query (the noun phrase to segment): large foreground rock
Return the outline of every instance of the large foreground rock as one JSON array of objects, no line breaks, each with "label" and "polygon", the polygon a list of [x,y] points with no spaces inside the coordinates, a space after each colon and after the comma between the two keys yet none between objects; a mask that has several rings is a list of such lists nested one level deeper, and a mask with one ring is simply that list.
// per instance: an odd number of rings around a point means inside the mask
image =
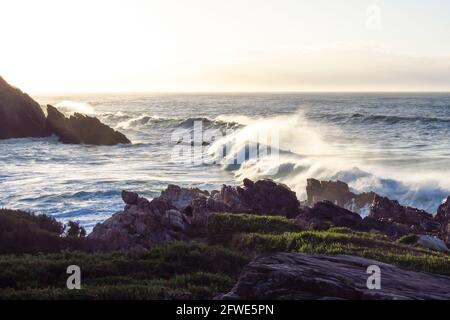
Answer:
[{"label": "large foreground rock", "polygon": [[96,118],[76,113],[68,118],[54,107],[48,104],[47,109],[47,124],[51,132],[59,136],[61,142],[68,144],[80,144],[103,145],[114,145],[122,143],[127,144],[131,143],[126,136],[104,124]]},{"label": "large foreground rock", "polygon": [[[406,300],[415,299],[450,299],[450,277],[406,270],[384,263],[354,256],[334,256],[291,253],[278,253],[259,257],[245,267],[237,283],[231,292],[219,298],[233,300],[237,299],[252,300],[293,299],[298,300],[339,299],[364,300],[383,299],[389,300],[396,299]],[[375,264],[381,268],[381,290],[368,290],[367,285],[368,276],[367,268]]]},{"label": "large foreground rock", "polygon": [[26,94],[10,85],[0,76],[0,139],[32,137],[45,137],[51,135],[46,125],[46,119],[43,111],[39,104]]}]

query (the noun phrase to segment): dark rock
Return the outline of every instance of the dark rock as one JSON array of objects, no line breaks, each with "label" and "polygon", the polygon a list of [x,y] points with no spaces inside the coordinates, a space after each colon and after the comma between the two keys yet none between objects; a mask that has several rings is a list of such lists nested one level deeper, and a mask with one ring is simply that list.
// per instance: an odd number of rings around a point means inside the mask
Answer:
[{"label": "dark rock", "polygon": [[137,193],[131,192],[130,192],[123,190],[121,195],[123,200],[126,204],[133,205],[137,205],[139,197]]},{"label": "dark rock", "polygon": [[254,182],[252,180],[245,178],[243,181],[244,186],[247,188],[252,188],[254,186]]},{"label": "dark rock", "polygon": [[50,136],[50,132],[47,127],[46,122],[45,115],[39,104],[26,94],[18,89],[11,86],[2,78],[0,76],[0,139],[35,137],[43,137]]},{"label": "dark rock", "polygon": [[[225,300],[285,300],[347,299],[354,300],[375,300],[450,299],[450,277],[406,270],[381,262],[353,256],[334,256],[291,253],[277,253],[269,255],[260,256],[244,268],[238,281],[231,292],[218,298]],[[368,290],[367,285],[367,268],[373,265],[379,266],[381,270],[381,290]]]},{"label": "dark rock", "polygon": [[251,212],[264,215],[280,215],[292,218],[298,216],[300,204],[296,196],[296,193],[284,184],[278,183],[268,179],[256,181],[255,183],[247,179],[245,182],[245,187],[236,189],[238,196],[243,204],[249,208]]},{"label": "dark rock", "polygon": [[370,232],[377,231],[384,234],[393,239],[397,239],[403,236],[413,233],[413,230],[406,225],[391,221],[383,219],[378,220],[371,217],[365,217],[359,226],[360,231]]},{"label": "dark rock", "polygon": [[126,193],[125,199],[133,201],[136,205],[128,204],[123,211],[117,213],[104,222],[96,225],[91,233],[88,237],[92,242],[97,244],[97,250],[113,250],[148,249],[168,242],[187,239],[187,234],[190,224],[188,217],[171,205],[167,200],[160,198],[156,198],[150,202],[144,198],[139,198],[136,202],[133,195]]},{"label": "dark rock", "polygon": [[432,215],[423,210],[400,205],[397,201],[376,195],[373,203],[371,207],[369,216],[375,220],[393,222],[405,225],[410,229],[410,232],[418,234],[423,233],[438,234],[439,232],[440,224],[434,220]]},{"label": "dark rock", "polygon": [[356,194],[350,191],[349,186],[345,183],[341,181],[321,181],[314,179],[308,179],[306,188],[307,194],[307,204],[311,206],[318,202],[326,200],[330,201],[336,205],[354,212],[361,213],[366,208],[368,208],[373,201],[376,194],[372,192],[366,193]]},{"label": "dark rock", "polygon": [[76,113],[68,118],[54,107],[49,105],[47,107],[47,125],[51,132],[59,136],[61,142],[68,144],[80,144],[103,145],[115,145],[120,143],[127,144],[132,143],[126,137],[126,136],[104,124],[96,118]]},{"label": "dark rock", "polygon": [[186,215],[189,219],[193,227],[204,227],[207,225],[208,217],[208,212],[207,197],[209,196],[209,192],[195,188],[184,188],[174,185],[169,185],[167,189],[161,193],[161,198],[166,200],[173,206]]},{"label": "dark rock", "polygon": [[355,229],[359,228],[362,219],[360,215],[338,206],[334,204],[329,201],[322,201],[317,203],[311,208],[307,208],[296,217],[297,222],[307,228],[312,228],[313,225],[320,225],[324,223],[327,223],[331,225],[342,227],[346,227],[350,228]]},{"label": "dark rock", "polygon": [[435,218],[436,222],[438,222],[440,226],[440,231],[439,233],[442,239],[450,246],[450,195],[446,200],[438,209],[437,214]]},{"label": "dark rock", "polygon": [[124,250],[136,248],[144,248],[148,249],[156,245],[177,240],[189,240],[193,234],[202,234],[202,229],[205,233],[210,212],[225,212],[238,213],[253,212],[263,214],[286,214],[294,212],[295,216],[299,212],[298,203],[294,193],[284,185],[277,184],[267,179],[253,184],[246,183],[250,188],[233,187],[224,185],[220,191],[215,190],[210,193],[196,188],[184,188],[174,185],[169,185],[167,189],[162,192],[161,196],[150,201],[131,192],[123,191],[122,198],[126,205],[123,211],[117,213],[103,223],[97,224],[88,238],[100,244],[98,249],[109,250]]}]

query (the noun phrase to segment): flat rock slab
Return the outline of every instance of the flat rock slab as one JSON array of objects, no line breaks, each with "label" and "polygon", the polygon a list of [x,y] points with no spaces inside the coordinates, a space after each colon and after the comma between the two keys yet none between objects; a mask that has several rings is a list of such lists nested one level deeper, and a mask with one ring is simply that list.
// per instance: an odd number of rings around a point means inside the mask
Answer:
[{"label": "flat rock slab", "polygon": [[[384,263],[359,257],[342,255],[334,256],[291,253],[275,253],[275,254],[260,256],[244,268],[239,280],[231,292],[218,298],[226,300],[261,300],[287,299],[294,300],[337,299],[366,300],[381,299],[385,300],[436,299],[450,299],[450,277],[406,270]],[[368,266],[379,265],[381,272],[381,290],[368,290],[367,285],[367,279],[372,275],[367,273]]]}]

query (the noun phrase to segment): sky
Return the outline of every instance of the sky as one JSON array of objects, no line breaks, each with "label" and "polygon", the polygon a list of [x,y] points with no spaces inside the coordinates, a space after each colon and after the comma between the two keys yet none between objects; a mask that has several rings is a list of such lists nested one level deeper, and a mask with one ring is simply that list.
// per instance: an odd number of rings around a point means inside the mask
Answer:
[{"label": "sky", "polygon": [[187,0],[0,0],[0,75],[13,84],[30,93],[137,92],[189,92],[338,91],[450,91],[450,1],[446,0],[313,0]]}]

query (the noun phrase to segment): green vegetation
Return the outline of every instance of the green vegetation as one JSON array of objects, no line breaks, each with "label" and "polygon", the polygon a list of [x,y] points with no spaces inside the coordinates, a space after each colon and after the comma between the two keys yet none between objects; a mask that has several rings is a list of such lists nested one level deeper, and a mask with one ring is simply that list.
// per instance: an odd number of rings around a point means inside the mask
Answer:
[{"label": "green vegetation", "polygon": [[77,223],[69,222],[67,233],[68,237],[62,237],[65,231],[65,226],[53,218],[43,215],[38,216],[22,211],[0,209],[0,254],[16,253],[14,254],[25,253],[50,252],[59,252],[64,249],[79,250],[85,248],[86,242],[82,237],[85,233],[84,229],[80,227]]},{"label": "green vegetation", "polygon": [[[179,242],[158,247],[148,252],[142,253],[65,253],[41,255],[0,256],[0,299],[141,299],[208,299],[231,289],[243,267],[248,263],[249,259],[244,257],[240,254],[224,248],[196,243],[186,243]],[[66,289],[66,270],[69,265],[79,265],[82,271],[82,290],[71,291]]]},{"label": "green vegetation", "polygon": [[293,222],[295,221],[279,216],[262,216],[247,214],[238,214],[216,213],[210,215],[208,223],[208,238],[210,242],[217,243],[225,243],[231,240],[234,234],[254,232],[257,233],[275,233],[301,231],[301,227]]},{"label": "green vegetation", "polygon": [[280,251],[327,254],[331,255],[340,254],[354,255],[369,258],[414,270],[450,275],[450,256],[446,254],[438,253],[414,247],[393,242],[382,236],[359,232],[349,232],[346,229],[344,233],[333,231],[308,231],[292,233],[272,234],[250,233],[237,235],[233,240],[232,245],[241,250],[249,252],[273,252]]},{"label": "green vegetation", "polygon": [[414,234],[409,234],[411,235],[406,235],[402,237],[397,240],[399,244],[400,243],[409,245],[413,245],[417,244],[418,238],[418,236]]},{"label": "green vegetation", "polygon": [[[71,224],[68,231],[52,218],[7,210],[0,210],[0,253],[12,253],[16,255],[0,254],[0,300],[5,299],[210,299],[231,289],[244,266],[257,254],[280,251],[329,254],[346,254],[370,258],[414,270],[450,275],[450,255],[430,251],[415,245],[416,237],[410,235],[394,241],[379,233],[364,233],[341,227],[330,227],[323,231],[302,230],[294,221],[281,217],[218,213],[210,215],[208,229],[208,239],[199,239],[204,242],[177,242],[157,247],[147,251],[100,253],[86,252],[84,232],[77,224]],[[82,290],[66,290],[67,268],[70,264],[80,266],[82,273]]]}]

